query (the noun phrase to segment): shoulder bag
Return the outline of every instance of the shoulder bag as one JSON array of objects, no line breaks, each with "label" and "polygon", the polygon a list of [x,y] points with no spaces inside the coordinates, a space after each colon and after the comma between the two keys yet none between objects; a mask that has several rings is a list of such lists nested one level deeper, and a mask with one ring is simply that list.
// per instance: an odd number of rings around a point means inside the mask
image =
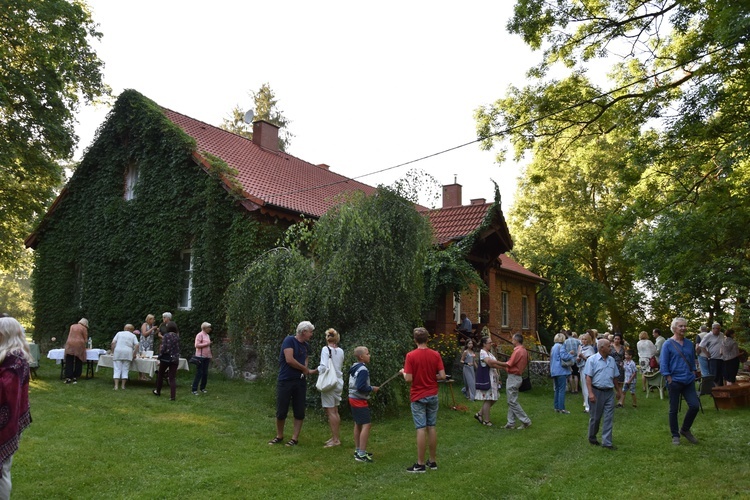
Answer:
[{"label": "shoulder bag", "polygon": [[476,390],[487,391],[491,389],[490,367],[485,363],[483,364],[480,360],[480,362],[476,370],[476,374],[475,387]]},{"label": "shoulder bag", "polygon": [[329,358],[327,363],[325,372],[319,376],[316,382],[316,388],[321,392],[326,392],[335,388],[338,382],[332,356],[332,352],[329,346],[328,348],[329,354]]},{"label": "shoulder bag", "polygon": [[572,367],[575,362],[575,358],[571,358],[570,360],[563,360],[562,356],[562,352],[564,348],[565,347],[561,344],[560,348],[558,351],[558,355],[560,359],[561,366],[565,368],[569,368]]},{"label": "shoulder bag", "polygon": [[201,349],[201,356],[192,355],[190,359],[189,360],[189,364],[192,364],[198,366],[200,365],[203,359],[202,354],[202,347]]}]

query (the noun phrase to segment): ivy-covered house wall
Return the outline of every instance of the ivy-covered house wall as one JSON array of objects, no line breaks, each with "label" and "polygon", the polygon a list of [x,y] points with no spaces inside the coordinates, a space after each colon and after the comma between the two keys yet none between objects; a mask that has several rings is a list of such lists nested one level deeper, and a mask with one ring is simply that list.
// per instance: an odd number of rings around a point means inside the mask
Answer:
[{"label": "ivy-covered house wall", "polygon": [[210,166],[198,162],[194,157],[195,141],[165,117],[160,107],[137,92],[129,90],[122,93],[66,187],[30,239],[35,250],[35,270],[33,276],[35,318],[34,339],[46,343],[53,337],[64,339],[70,325],[82,317],[88,318],[94,346],[105,347],[126,322],[139,327],[149,312],[159,319],[162,311],[172,312],[182,334],[183,351],[188,352],[203,320],[212,323],[217,337],[225,333],[223,295],[231,279],[259,254],[272,246],[290,223],[246,211],[224,181],[233,175],[219,159],[213,159]]}]

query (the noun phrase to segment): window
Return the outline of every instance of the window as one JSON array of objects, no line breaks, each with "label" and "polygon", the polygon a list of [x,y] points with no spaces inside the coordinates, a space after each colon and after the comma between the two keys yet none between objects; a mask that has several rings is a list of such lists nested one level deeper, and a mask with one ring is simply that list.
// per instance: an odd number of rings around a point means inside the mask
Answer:
[{"label": "window", "polygon": [[181,254],[181,266],[180,270],[181,286],[181,294],[178,309],[187,310],[191,309],[192,282],[193,262],[193,257],[192,250],[184,250]]},{"label": "window", "polygon": [[460,315],[461,311],[460,304],[460,295],[457,293],[453,293],[453,304],[454,322],[458,324],[459,322],[460,324]]},{"label": "window", "polygon": [[528,300],[528,296],[522,296],[522,329],[529,329],[529,319]]},{"label": "window", "polygon": [[134,165],[132,164],[128,166],[126,173],[124,198],[126,201],[131,200],[135,198],[135,186],[138,180],[139,176],[139,169]]},{"label": "window", "polygon": [[501,305],[502,309],[502,322],[501,326],[508,327],[510,322],[509,319],[509,293],[503,290],[501,297],[502,301]]},{"label": "window", "polygon": [[480,323],[482,322],[481,317],[482,306],[481,301],[481,290],[478,286],[477,289],[477,318],[475,318],[476,323]]}]

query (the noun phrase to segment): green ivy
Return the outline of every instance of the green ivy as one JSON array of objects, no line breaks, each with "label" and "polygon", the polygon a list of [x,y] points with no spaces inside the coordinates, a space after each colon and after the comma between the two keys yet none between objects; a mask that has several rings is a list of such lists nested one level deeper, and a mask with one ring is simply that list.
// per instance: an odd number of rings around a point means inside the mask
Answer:
[{"label": "green ivy", "polygon": [[[165,117],[159,106],[133,90],[126,90],[120,96],[61,196],[58,204],[39,226],[33,280],[36,318],[34,339],[43,342],[54,336],[64,338],[70,325],[82,317],[88,317],[95,346],[105,347],[126,322],[139,326],[149,312],[159,317],[163,311],[171,311],[182,333],[181,337],[185,353],[189,352],[202,321],[212,322],[217,338],[225,334],[225,311],[222,300],[232,275],[236,275],[279,238],[288,225],[269,218],[256,217],[238,204],[235,174],[221,159],[207,156],[208,172],[192,158],[196,142]],[[180,272],[181,252],[187,249],[193,250],[192,309],[177,310],[182,284]],[[139,168],[134,200],[124,201],[125,172],[130,164]]]}]

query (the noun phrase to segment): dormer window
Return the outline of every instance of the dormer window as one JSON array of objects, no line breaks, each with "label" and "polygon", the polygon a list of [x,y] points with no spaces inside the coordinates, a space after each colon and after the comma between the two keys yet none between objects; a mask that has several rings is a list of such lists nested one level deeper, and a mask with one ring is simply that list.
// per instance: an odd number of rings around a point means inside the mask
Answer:
[{"label": "dormer window", "polygon": [[139,171],[136,165],[130,164],[126,171],[125,187],[124,198],[126,201],[131,200],[135,198],[135,187],[137,183],[139,176]]}]

